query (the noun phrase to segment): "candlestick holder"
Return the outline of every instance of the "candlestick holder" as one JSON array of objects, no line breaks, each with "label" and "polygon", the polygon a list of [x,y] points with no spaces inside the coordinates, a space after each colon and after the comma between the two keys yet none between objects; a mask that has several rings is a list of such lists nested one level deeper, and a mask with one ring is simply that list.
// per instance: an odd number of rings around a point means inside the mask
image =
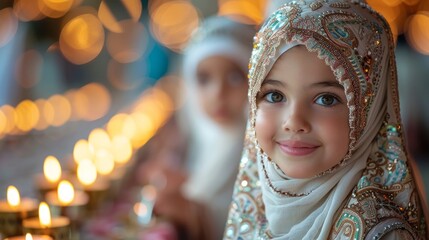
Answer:
[{"label": "candlestick holder", "polygon": [[70,240],[71,238],[70,220],[66,217],[53,217],[49,226],[45,226],[41,224],[39,218],[32,218],[23,220],[23,225],[24,231],[32,234],[41,235],[48,235],[57,240]]},{"label": "candlestick holder", "polygon": [[[35,240],[53,240],[53,238],[47,235],[31,235],[31,238],[29,239]],[[21,235],[23,236],[16,236],[4,239],[5,240],[27,240],[28,238],[27,239],[26,235]]]},{"label": "candlestick holder", "polygon": [[6,201],[0,201],[0,232],[3,237],[7,237],[19,235],[23,234],[22,223],[23,219],[31,217],[35,217],[38,216],[37,205],[37,201],[34,199],[24,198],[18,206],[14,207],[10,206]]}]

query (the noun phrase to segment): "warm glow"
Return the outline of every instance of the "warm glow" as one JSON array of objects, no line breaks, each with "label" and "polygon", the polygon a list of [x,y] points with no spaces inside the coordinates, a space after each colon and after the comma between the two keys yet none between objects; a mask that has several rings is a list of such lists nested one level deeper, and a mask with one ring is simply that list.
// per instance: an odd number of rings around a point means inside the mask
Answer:
[{"label": "warm glow", "polygon": [[158,101],[161,106],[162,111],[167,112],[172,111],[174,108],[172,100],[167,94],[164,90],[160,89],[161,88],[154,87],[152,90],[153,98],[154,98]]},{"label": "warm glow", "polygon": [[0,136],[3,136],[3,134],[6,134],[6,130],[7,124],[8,124],[6,115],[5,115],[1,109],[0,110]]},{"label": "warm glow", "polygon": [[39,130],[43,130],[49,127],[53,120],[54,116],[54,110],[52,105],[50,102],[43,99],[39,99],[35,101],[35,103],[39,110],[40,114],[39,120],[35,127],[35,129]]},{"label": "warm glow", "polygon": [[73,187],[71,183],[70,182],[66,180],[63,180],[59,183],[57,192],[60,203],[65,204],[65,205],[69,204],[73,201],[75,192]]},{"label": "warm glow", "polygon": [[45,178],[50,182],[54,183],[58,182],[61,176],[61,167],[59,162],[56,157],[52,156],[47,156],[44,162],[44,164],[43,169]]},{"label": "warm glow", "polygon": [[71,62],[75,64],[84,64],[89,62],[98,56],[102,49],[104,44],[104,30],[98,18],[92,14],[84,14],[77,16],[66,23],[61,32],[59,44],[61,52]]},{"label": "warm glow", "polygon": [[114,115],[109,121],[107,124],[107,130],[110,136],[123,135],[122,133],[123,131],[123,126],[128,115],[123,113],[119,113],[119,114]]},{"label": "warm glow", "polygon": [[123,31],[120,33],[111,32],[107,34],[106,45],[107,49],[112,58],[121,63],[128,63],[133,62],[137,60],[142,56],[145,49],[147,45],[147,34],[143,24],[139,22],[135,22],[131,20],[124,20],[119,23],[122,27]]},{"label": "warm glow", "polygon": [[111,147],[111,140],[108,134],[105,130],[100,128],[96,128],[90,132],[88,139],[89,144],[94,147],[94,150],[103,149],[107,149]]},{"label": "warm glow", "polygon": [[41,202],[39,206],[39,220],[41,225],[47,227],[49,227],[51,224],[51,216],[49,207],[46,202]]},{"label": "warm glow", "polygon": [[33,238],[31,234],[29,233],[28,232],[25,236],[25,240],[33,240]]},{"label": "warm glow", "polygon": [[137,111],[144,113],[150,118],[154,127],[157,128],[161,126],[168,117],[170,113],[164,108],[166,108],[162,102],[157,98],[152,95],[153,96],[149,96],[139,103],[136,108]]},{"label": "warm glow", "polygon": [[9,186],[7,190],[7,201],[10,206],[15,207],[19,206],[20,204],[20,196],[19,192],[15,186]]},{"label": "warm glow", "polygon": [[96,168],[93,163],[90,159],[83,159],[78,163],[77,174],[78,180],[84,185],[89,185],[93,184],[96,180],[97,176],[97,172]]},{"label": "warm glow", "polygon": [[29,100],[25,100],[21,102],[20,102],[16,108],[15,113],[16,113],[15,118],[16,116],[16,127],[20,130],[24,132],[26,132],[32,130],[35,126],[39,120],[40,114],[36,104],[33,102]]},{"label": "warm glow", "polygon": [[235,0],[219,0],[219,10],[218,14],[222,16],[227,16],[235,20],[243,23],[252,24],[259,24],[263,21],[263,17],[265,4],[261,3],[261,1],[236,0]]},{"label": "warm glow", "polygon": [[[113,32],[119,33],[123,31],[124,27],[123,29],[119,23],[118,25],[118,21],[123,20],[125,19],[116,19],[112,12],[111,8],[106,3],[105,1],[101,1],[100,6],[98,12],[98,16],[100,20],[106,28]],[[126,1],[121,1],[121,4],[126,8],[129,18],[124,18],[127,20],[131,18],[133,22],[137,22],[141,15],[142,11],[142,4],[140,0],[128,0]]]},{"label": "warm glow", "polygon": [[181,51],[187,43],[192,33],[199,25],[199,15],[195,7],[188,1],[179,0],[175,1],[166,2],[156,7],[150,12],[151,20],[151,30],[156,38],[165,46],[175,51]]},{"label": "warm glow", "polygon": [[407,40],[412,47],[419,52],[426,55],[429,55],[429,12],[419,12],[411,16],[408,22],[408,28],[406,33]]},{"label": "warm glow", "polygon": [[18,17],[21,21],[26,21],[39,20],[43,18],[44,17],[42,13],[40,12],[38,4],[40,2],[37,0],[21,0],[17,1],[14,1],[14,12]]},{"label": "warm glow", "polygon": [[78,90],[69,90],[65,95],[68,100],[70,101],[71,105],[71,119],[74,120],[81,120],[85,119],[85,116],[89,115],[91,110],[90,108],[90,104],[87,96],[82,91]]},{"label": "warm glow", "polygon": [[90,83],[81,88],[79,92],[83,94],[85,99],[82,104],[86,103],[87,104],[86,108],[82,108],[87,111],[82,111],[83,115],[82,114],[82,119],[89,121],[96,120],[106,115],[110,108],[111,104],[111,97],[110,93],[107,88],[103,85],[99,83]]},{"label": "warm glow", "polygon": [[132,116],[128,115],[127,115],[124,120],[124,124],[122,127],[122,129],[121,134],[122,134],[132,140],[133,140],[136,135],[137,127],[136,121],[135,120]]},{"label": "warm glow", "polygon": [[71,105],[67,98],[61,95],[56,94],[56,95],[51,96],[48,100],[52,106],[54,111],[54,116],[51,124],[54,126],[61,126],[69,120],[71,115]]},{"label": "warm glow", "polygon": [[39,8],[42,13],[46,16],[50,17],[51,18],[58,18],[63,16],[70,10],[73,5],[73,0],[38,0],[39,4]]},{"label": "warm glow", "polygon": [[102,175],[106,175],[110,174],[113,170],[115,165],[114,158],[114,157],[111,152],[110,152],[106,149],[100,149],[96,151],[95,158],[94,160],[97,171],[99,173]]},{"label": "warm glow", "polygon": [[137,129],[136,127],[137,132],[132,140],[132,144],[134,149],[137,149],[143,146],[154,134],[156,130],[153,121],[148,115],[148,114],[141,112],[135,112],[131,115],[137,124]]},{"label": "warm glow", "polygon": [[12,106],[8,105],[3,105],[1,108],[1,109],[4,114],[6,118],[6,124],[4,132],[7,134],[11,133],[15,130],[16,124],[16,117],[15,110]]},{"label": "warm glow", "polygon": [[123,164],[127,163],[130,159],[132,155],[132,146],[130,140],[126,137],[122,135],[118,135],[113,137],[112,142],[112,150],[114,157],[115,162],[119,164]]},{"label": "warm glow", "polygon": [[0,48],[6,45],[14,37],[17,31],[18,27],[18,20],[13,12],[12,8],[5,8],[1,10],[0,11]]},{"label": "warm glow", "polygon": [[74,147],[73,154],[74,160],[77,164],[83,159],[92,159],[93,157],[93,148],[89,145],[88,141],[84,139],[81,139],[77,141]]},{"label": "warm glow", "polygon": [[157,96],[164,105],[167,111],[172,111],[182,107],[184,102],[185,97],[183,95],[184,82],[182,78],[178,76],[172,75],[167,75],[158,80],[157,84],[154,88]]}]

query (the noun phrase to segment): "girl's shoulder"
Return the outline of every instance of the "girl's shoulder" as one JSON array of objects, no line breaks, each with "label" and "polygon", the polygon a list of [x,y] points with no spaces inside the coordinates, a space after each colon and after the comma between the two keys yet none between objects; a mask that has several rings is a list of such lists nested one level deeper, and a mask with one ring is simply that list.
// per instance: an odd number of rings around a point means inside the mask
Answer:
[{"label": "girl's shoulder", "polygon": [[422,239],[425,234],[425,224],[422,211],[418,211],[420,203],[417,198],[409,199],[407,206],[398,205],[393,199],[398,197],[387,190],[371,187],[366,187],[357,191],[356,187],[351,194],[345,206],[341,208],[335,219],[331,234],[331,239],[369,239],[373,240],[386,239]]}]

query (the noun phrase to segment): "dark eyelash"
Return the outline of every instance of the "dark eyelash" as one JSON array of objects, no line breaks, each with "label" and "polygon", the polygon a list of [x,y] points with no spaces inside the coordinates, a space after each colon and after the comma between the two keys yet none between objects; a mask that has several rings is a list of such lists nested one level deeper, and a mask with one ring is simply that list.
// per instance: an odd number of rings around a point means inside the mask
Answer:
[{"label": "dark eyelash", "polygon": [[337,94],[329,92],[326,92],[318,94],[315,98],[316,99],[322,96],[326,95],[334,97],[339,103],[343,103],[343,101]]}]

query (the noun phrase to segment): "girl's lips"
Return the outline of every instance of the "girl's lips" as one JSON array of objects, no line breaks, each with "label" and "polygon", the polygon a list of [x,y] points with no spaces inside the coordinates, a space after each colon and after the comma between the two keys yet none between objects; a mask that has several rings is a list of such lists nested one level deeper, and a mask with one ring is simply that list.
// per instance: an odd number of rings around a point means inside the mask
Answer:
[{"label": "girl's lips", "polygon": [[282,142],[278,142],[280,148],[285,154],[293,156],[304,156],[309,154],[315,151],[315,150],[320,146],[300,141],[280,141]]}]

